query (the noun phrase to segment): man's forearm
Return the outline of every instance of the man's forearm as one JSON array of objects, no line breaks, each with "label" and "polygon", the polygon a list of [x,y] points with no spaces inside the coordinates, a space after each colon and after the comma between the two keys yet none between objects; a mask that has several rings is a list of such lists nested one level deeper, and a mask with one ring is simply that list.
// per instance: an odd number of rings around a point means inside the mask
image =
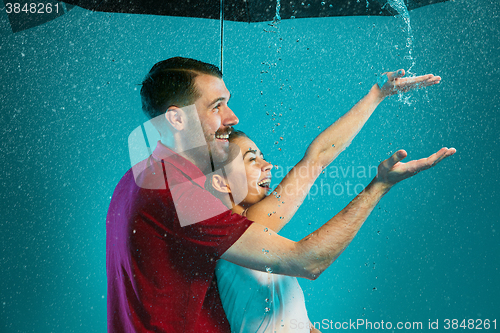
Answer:
[{"label": "man's forearm", "polygon": [[317,278],[342,252],[349,244],[379,201],[394,185],[424,170],[431,168],[457,151],[453,148],[443,148],[426,158],[405,162],[401,162],[407,155],[406,151],[400,149],[390,157],[379,164],[377,176],[348,206],[317,230],[299,242],[292,241],[278,235],[264,226],[257,223],[251,224],[241,237],[223,254],[221,258],[246,267],[262,271],[271,271],[275,273],[313,279]]},{"label": "man's forearm", "polygon": [[391,186],[380,182],[374,179],[365,189],[348,204],[345,208],[317,230],[297,243],[297,252],[299,265],[306,269],[312,279],[317,278],[327,267],[331,265],[350,243],[374,208],[385,194],[389,191]]}]

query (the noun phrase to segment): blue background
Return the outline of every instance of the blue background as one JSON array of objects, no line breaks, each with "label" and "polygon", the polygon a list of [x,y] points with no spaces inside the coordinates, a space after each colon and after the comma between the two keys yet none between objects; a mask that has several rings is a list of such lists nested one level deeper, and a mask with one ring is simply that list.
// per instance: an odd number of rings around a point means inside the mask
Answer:
[{"label": "blue background", "polygon": [[[130,165],[127,143],[129,133],[146,120],[141,111],[138,85],[155,62],[178,55],[220,64],[220,24],[214,20],[99,13],[75,8],[52,22],[12,35],[4,10],[0,14],[1,187],[0,252],[1,273],[0,332],[105,332],[106,326],[105,218],[114,187]],[[457,153],[436,167],[402,183],[385,196],[342,256],[316,281],[301,280],[311,321],[320,322],[325,319],[335,322],[363,319],[375,322],[422,322],[426,330],[428,320],[439,320],[442,332],[445,318],[500,320],[500,279],[498,119],[500,100],[500,4],[495,0],[456,0],[410,11],[415,63],[412,71],[418,74],[433,73],[443,77],[441,85],[410,93],[406,101],[394,96],[383,102],[348,149],[326,171],[316,184],[369,184],[370,178],[350,175],[337,177],[331,171],[374,166],[400,148],[407,149],[409,159],[424,158],[444,146],[457,148]],[[224,22],[224,81],[233,95],[230,104],[240,120],[239,129],[247,131],[273,164],[287,169],[299,161],[311,140],[358,101],[375,82],[377,73],[409,67],[406,27],[400,17],[346,17],[286,20],[274,25]],[[312,195],[281,234],[297,241],[317,228],[343,208],[354,197],[337,187],[337,192]]]}]

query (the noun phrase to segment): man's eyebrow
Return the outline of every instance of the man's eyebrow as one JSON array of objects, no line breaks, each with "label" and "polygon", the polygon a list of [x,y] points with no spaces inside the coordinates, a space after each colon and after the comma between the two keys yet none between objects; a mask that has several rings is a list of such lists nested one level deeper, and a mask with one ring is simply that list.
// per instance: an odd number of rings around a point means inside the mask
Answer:
[{"label": "man's eyebrow", "polygon": [[220,97],[216,99],[209,103],[210,106],[215,104],[221,101],[225,100],[225,99],[224,97]]},{"label": "man's eyebrow", "polygon": [[[226,98],[224,97],[220,97],[212,101],[209,105],[213,105],[221,101],[226,100]],[[228,99],[227,99],[228,101],[231,97],[231,94],[230,94]]]}]

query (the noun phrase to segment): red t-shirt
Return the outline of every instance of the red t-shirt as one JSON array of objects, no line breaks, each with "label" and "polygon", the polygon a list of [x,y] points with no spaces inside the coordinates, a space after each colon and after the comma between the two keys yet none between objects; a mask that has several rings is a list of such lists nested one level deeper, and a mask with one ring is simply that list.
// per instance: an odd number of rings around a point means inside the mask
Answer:
[{"label": "red t-shirt", "polygon": [[231,332],[222,307],[214,277],[215,262],[244,232],[252,222],[241,216],[230,211],[216,198],[204,189],[205,176],[195,165],[170,150],[159,142],[152,156],[130,169],[119,182],[112,197],[107,217],[107,237],[108,319],[108,332]]}]

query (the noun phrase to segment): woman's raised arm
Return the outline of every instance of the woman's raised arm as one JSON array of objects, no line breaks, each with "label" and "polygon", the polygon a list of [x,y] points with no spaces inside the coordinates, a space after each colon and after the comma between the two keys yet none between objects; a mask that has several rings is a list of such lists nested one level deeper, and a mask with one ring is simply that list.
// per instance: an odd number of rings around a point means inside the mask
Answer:
[{"label": "woman's raised arm", "polygon": [[381,80],[371,88],[368,94],[364,97],[345,114],[316,137],[308,147],[303,158],[284,178],[271,194],[259,202],[247,209],[246,216],[251,220],[256,221],[277,232],[288,223],[304,200],[315,181],[321,173],[341,152],[347,148],[383,99],[398,92],[406,92],[416,88],[429,86],[439,83],[441,78],[430,74],[422,76],[403,78],[406,73],[402,69],[395,72],[384,73]]}]

